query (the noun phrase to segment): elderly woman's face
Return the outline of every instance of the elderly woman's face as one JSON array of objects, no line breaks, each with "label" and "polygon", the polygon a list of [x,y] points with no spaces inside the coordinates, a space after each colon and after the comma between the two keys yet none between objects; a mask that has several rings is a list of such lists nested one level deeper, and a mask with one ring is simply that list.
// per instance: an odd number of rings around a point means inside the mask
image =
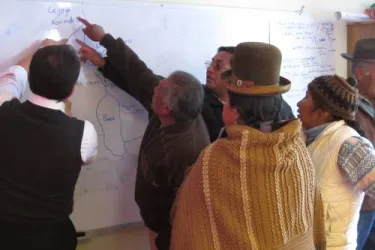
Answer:
[{"label": "elderly woman's face", "polygon": [[304,98],[298,102],[297,107],[298,105],[298,117],[301,121],[303,128],[307,130],[315,127],[325,123],[327,120],[327,114],[329,113],[320,108],[317,108],[310,92],[307,90]]}]

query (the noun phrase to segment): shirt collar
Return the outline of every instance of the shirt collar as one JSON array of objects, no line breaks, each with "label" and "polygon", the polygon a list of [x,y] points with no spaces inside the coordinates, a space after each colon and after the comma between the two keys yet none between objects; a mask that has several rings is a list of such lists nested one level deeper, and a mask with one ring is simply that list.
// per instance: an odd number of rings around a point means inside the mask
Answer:
[{"label": "shirt collar", "polygon": [[50,109],[57,110],[61,111],[65,113],[65,107],[64,102],[48,99],[46,98],[32,93],[28,100],[35,105]]},{"label": "shirt collar", "polygon": [[375,120],[375,111],[373,106],[371,102],[367,99],[364,96],[360,95],[360,103],[359,108],[365,112],[374,120]]},{"label": "shirt collar", "polygon": [[206,87],[204,87],[205,94],[204,97],[204,102],[209,104],[211,106],[217,106],[222,108],[224,103],[219,100],[215,94],[211,90]]},{"label": "shirt collar", "polygon": [[305,132],[306,138],[306,144],[309,145],[315,140],[318,136],[329,124],[330,123],[325,123],[323,124],[310,129]]}]

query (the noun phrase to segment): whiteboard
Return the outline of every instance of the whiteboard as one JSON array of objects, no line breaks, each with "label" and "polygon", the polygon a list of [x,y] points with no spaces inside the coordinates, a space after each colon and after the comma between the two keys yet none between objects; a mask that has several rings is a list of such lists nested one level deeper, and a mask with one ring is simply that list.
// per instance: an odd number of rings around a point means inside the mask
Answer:
[{"label": "whiteboard", "polygon": [[318,76],[334,74],[336,70],[334,57],[336,52],[336,35],[335,31],[336,27],[335,23],[328,21],[306,21],[296,19],[292,20],[272,20],[270,27],[270,42],[281,49],[283,56],[281,70],[281,74],[292,81],[291,90],[283,96],[292,108],[294,114],[297,114],[297,104],[305,95],[308,83]]},{"label": "whiteboard", "polygon": [[[35,50],[39,44],[35,41],[48,37],[53,38],[72,36],[68,42],[78,49],[74,39],[78,38],[85,41],[105,56],[106,51],[99,44],[90,42],[80,30],[81,24],[74,18],[80,16],[100,25],[115,37],[121,37],[146,63],[157,74],[167,76],[175,70],[183,70],[193,74],[204,83],[206,70],[203,62],[211,60],[219,46],[232,46],[245,41],[273,42],[289,54],[289,45],[295,42],[293,37],[287,40],[278,33],[280,29],[272,29],[275,21],[297,19],[304,23],[314,22],[307,16],[296,17],[294,13],[279,13],[245,9],[193,6],[173,4],[167,5],[127,2],[107,1],[103,4],[85,3],[9,1],[7,7],[0,10],[0,37],[2,44],[0,48],[0,70],[4,69],[21,58],[25,51]],[[141,221],[138,209],[134,201],[134,191],[137,160],[140,143],[147,124],[147,113],[139,103],[112,83],[102,77],[91,64],[83,64],[75,92],[71,98],[73,115],[81,119],[91,120],[98,132],[99,138],[99,153],[95,164],[83,167],[76,187],[74,210],[71,217],[78,230],[91,230]],[[301,79],[294,78],[293,84],[304,84]],[[29,91],[23,98],[27,98]]]}]

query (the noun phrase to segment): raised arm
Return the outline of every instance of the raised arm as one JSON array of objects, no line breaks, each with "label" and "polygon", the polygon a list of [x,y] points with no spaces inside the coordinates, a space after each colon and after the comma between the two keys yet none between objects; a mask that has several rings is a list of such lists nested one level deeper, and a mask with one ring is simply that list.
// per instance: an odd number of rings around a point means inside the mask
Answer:
[{"label": "raised arm", "polygon": [[25,68],[19,65],[14,65],[9,68],[5,71],[1,73],[0,74],[0,106],[5,102],[9,101],[13,99],[20,99],[24,93],[26,88],[27,82],[27,72]]},{"label": "raised arm", "polygon": [[124,42],[121,38],[115,39],[110,34],[106,34],[100,26],[94,24],[90,24],[88,21],[81,18],[77,18],[86,26],[82,31],[92,40],[98,42],[107,49],[107,57],[103,60],[104,64],[99,67],[106,77],[114,72],[113,68],[117,70],[117,73],[121,75],[122,81],[116,80],[115,84],[126,91],[141,103],[147,110],[151,110],[151,106],[154,87],[158,84],[160,78],[151,71],[147,66]]},{"label": "raised arm", "polygon": [[80,56],[82,61],[84,62],[89,61],[93,64],[98,67],[99,71],[101,71],[105,77],[124,90],[124,91],[129,92],[127,85],[124,81],[124,80],[120,73],[109,61],[104,58],[95,50],[83,42],[77,39],[76,41],[81,47],[79,51]]},{"label": "raised arm", "polygon": [[[5,102],[14,99],[19,99],[23,96],[27,86],[29,68],[33,53],[31,53],[21,60],[15,65],[10,67],[6,70],[0,74],[0,106]],[[66,40],[54,41],[49,39],[45,39],[42,43],[42,46],[56,45],[66,43]]]}]

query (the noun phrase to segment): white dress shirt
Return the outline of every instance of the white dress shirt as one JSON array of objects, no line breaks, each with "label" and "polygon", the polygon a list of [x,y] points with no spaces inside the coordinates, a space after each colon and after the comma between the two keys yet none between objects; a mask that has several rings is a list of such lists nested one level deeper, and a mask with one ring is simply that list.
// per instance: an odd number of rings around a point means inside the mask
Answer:
[{"label": "white dress shirt", "polygon": [[[27,81],[28,77],[26,70],[20,66],[17,65],[9,67],[5,72],[0,73],[0,106],[5,102],[10,100],[14,98],[20,99],[24,94],[27,85]],[[97,150],[98,142],[97,133],[92,123],[85,120],[84,123],[84,130],[81,145],[81,156],[84,164],[88,164],[94,161],[97,154]],[[32,103],[39,106],[55,110],[60,110],[64,113],[64,103],[53,100],[47,99],[38,95],[32,94],[28,100]]]}]

